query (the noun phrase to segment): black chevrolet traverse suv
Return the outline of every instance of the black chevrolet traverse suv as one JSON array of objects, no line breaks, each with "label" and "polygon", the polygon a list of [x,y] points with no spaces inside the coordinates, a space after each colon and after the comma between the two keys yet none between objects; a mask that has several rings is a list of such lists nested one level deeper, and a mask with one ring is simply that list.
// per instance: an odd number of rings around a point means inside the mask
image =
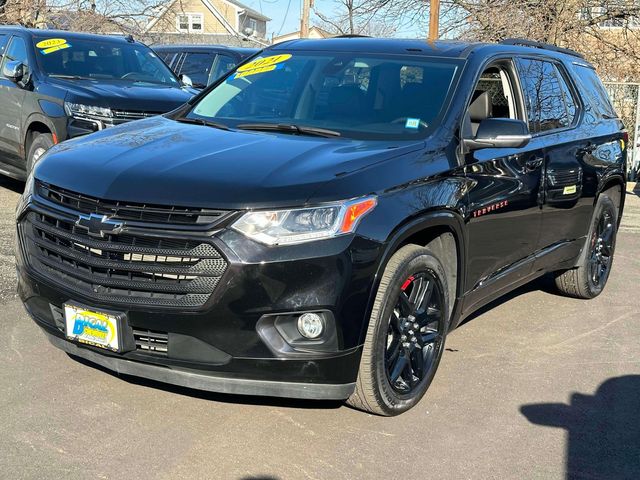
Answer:
[{"label": "black chevrolet traverse suv", "polygon": [[475,309],[546,272],[553,274],[560,292],[586,300],[601,294],[611,270],[617,230],[624,203],[626,134],[593,67],[576,53],[522,41],[487,44],[346,38],[292,41],[274,46],[242,65],[176,112],[108,130],[52,148],[34,170],[17,212],[19,293],[29,313],[56,347],[117,372],[210,391],[316,399],[346,399],[353,406],[382,415],[395,415],[415,406],[430,385],[443,353],[446,335]]},{"label": "black chevrolet traverse suv", "polygon": [[182,105],[197,92],[181,84],[176,76],[157,56],[151,49],[131,38],[4,26],[0,26],[0,173],[24,180],[33,166],[47,149],[59,142],[125,122],[168,112]]}]

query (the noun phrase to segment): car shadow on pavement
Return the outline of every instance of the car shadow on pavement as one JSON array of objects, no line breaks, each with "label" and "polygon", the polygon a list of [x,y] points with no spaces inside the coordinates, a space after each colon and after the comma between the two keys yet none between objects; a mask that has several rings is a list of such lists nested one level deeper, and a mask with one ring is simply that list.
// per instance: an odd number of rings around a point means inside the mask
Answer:
[{"label": "car shadow on pavement", "polygon": [[274,406],[287,408],[308,409],[338,409],[345,403],[341,401],[336,401],[297,399],[230,394],[210,392],[164,383],[149,379],[116,373],[110,370],[80,357],[69,354],[67,355],[76,361],[92,368],[100,370],[112,376],[136,385],[199,399],[223,403],[262,406]]},{"label": "car shadow on pavement", "polygon": [[554,403],[522,405],[520,412],[533,424],[565,429],[568,433],[566,478],[570,480],[579,479],[640,479],[640,375],[627,375],[609,379],[600,385],[594,395],[576,393],[572,394],[569,404]]},{"label": "car shadow on pavement", "polygon": [[6,176],[0,174],[0,188],[4,188],[20,194],[24,191],[24,183]]}]

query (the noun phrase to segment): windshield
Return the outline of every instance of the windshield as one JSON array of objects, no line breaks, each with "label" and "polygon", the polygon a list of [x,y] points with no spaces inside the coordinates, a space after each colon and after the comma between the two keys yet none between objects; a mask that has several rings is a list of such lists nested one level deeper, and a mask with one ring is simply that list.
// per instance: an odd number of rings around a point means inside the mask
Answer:
[{"label": "windshield", "polygon": [[[408,139],[425,137],[437,119],[448,97],[461,62],[447,59],[418,57],[414,55],[380,55],[353,53],[303,52],[295,51],[276,55],[269,51],[240,67],[206,95],[196,104],[187,117],[215,121],[232,127],[249,128],[249,124],[291,125],[327,129],[347,137],[363,139]],[[301,130],[290,129],[293,134]]]},{"label": "windshield", "polygon": [[170,69],[147,47],[141,44],[104,41],[42,37],[34,39],[36,54],[40,67],[45,74],[54,77],[121,81],[179,86],[179,81]]}]

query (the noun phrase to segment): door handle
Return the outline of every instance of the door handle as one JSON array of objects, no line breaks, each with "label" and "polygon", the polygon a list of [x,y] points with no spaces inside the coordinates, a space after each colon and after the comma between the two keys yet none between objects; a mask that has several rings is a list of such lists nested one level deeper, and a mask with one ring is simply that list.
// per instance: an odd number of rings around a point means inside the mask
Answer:
[{"label": "door handle", "polygon": [[532,171],[537,169],[541,167],[543,163],[544,159],[541,157],[536,157],[531,159],[530,159],[525,162],[525,166],[528,170]]}]

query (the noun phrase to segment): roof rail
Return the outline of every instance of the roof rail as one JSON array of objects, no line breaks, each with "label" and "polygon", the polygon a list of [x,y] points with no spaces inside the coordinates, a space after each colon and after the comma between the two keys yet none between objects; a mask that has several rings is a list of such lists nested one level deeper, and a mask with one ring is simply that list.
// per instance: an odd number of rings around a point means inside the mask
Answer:
[{"label": "roof rail", "polygon": [[560,47],[554,45],[536,41],[520,38],[509,38],[501,41],[498,43],[505,45],[514,45],[530,47],[544,49],[566,54],[580,58],[584,59],[583,55],[571,49]]}]

